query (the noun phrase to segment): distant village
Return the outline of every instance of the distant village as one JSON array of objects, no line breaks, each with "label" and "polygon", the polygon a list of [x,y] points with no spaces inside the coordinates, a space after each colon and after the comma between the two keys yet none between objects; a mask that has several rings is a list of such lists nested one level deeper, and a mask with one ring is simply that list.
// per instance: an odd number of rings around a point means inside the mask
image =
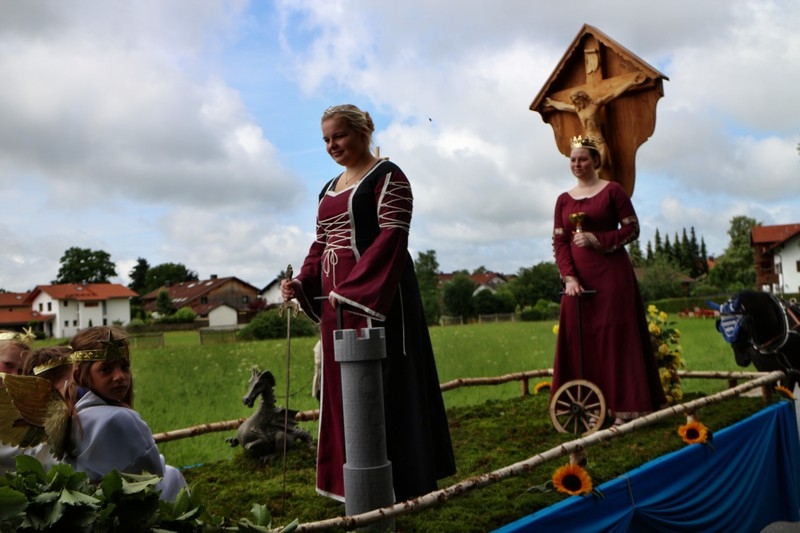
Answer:
[{"label": "distant village", "polygon": [[[146,313],[157,313],[159,293],[166,291],[174,309],[189,308],[197,316],[194,327],[223,328],[234,328],[249,321],[256,312],[282,303],[278,278],[260,289],[234,276],[220,277],[212,274],[209,279],[169,284],[141,296],[122,284],[98,283],[37,285],[33,290],[24,293],[0,292],[0,329],[19,330],[31,328],[48,338],[69,338],[81,329],[92,326],[118,324],[125,326],[131,322],[131,301],[137,298]],[[753,227],[751,238],[756,268],[756,286],[761,290],[777,293],[800,293],[800,224]],[[515,276],[491,272],[481,272],[469,276],[476,286],[475,293],[486,290],[494,292],[502,285],[513,280]],[[454,274],[439,273],[440,288],[453,278]]]}]

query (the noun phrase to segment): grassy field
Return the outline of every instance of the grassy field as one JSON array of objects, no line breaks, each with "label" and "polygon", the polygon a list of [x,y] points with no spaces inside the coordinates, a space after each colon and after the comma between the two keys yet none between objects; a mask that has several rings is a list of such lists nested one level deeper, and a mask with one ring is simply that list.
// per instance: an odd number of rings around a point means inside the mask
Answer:
[{"label": "grassy field", "polygon": [[[134,350],[132,356],[136,396],[135,405],[155,433],[201,424],[247,417],[253,412],[241,403],[252,366],[270,370],[276,377],[276,395],[282,396],[285,382],[286,340],[232,343],[201,346],[196,332],[166,334],[164,348]],[[224,441],[236,431],[226,431],[159,444],[169,463],[183,468],[192,490],[198,492],[210,513],[233,518],[248,517],[252,503],[266,503],[277,525],[298,518],[303,522],[337,517],[343,513],[342,505],[314,493],[315,458],[313,450],[294,448],[289,455],[285,492],[281,480],[282,467],[278,459],[262,464],[246,459],[240,448],[232,448]],[[520,461],[575,437],[555,431],[549,418],[547,394],[520,398],[519,382],[497,386],[470,387],[444,392],[459,473],[439,483],[441,487]],[[551,367],[555,342],[552,322],[517,322],[441,327],[430,329],[441,382],[468,377],[483,377]],[[418,515],[403,516],[397,522],[403,532],[443,532],[488,531],[564,498],[561,494],[531,490],[547,481],[556,465],[547,466],[458,498]],[[592,447],[588,466],[596,485],[612,478],[683,445],[675,430],[682,420],[678,415],[634,434]],[[674,321],[681,332],[687,370],[737,370],[732,351],[715,328],[713,320],[681,319]],[[319,403],[310,395],[315,337],[292,339],[290,408],[301,410],[315,409]],[[764,406],[760,398],[740,398],[703,410],[702,418],[713,431],[745,417]],[[726,381],[686,379],[683,383],[687,399],[725,389]],[[316,435],[316,422],[305,422],[304,427]]]},{"label": "grassy field", "polygon": [[[179,332],[166,334],[165,348],[136,350],[132,355],[137,408],[155,433],[206,423],[247,417],[253,412],[241,403],[252,366],[270,370],[276,378],[278,403],[284,404],[286,340],[263,341],[201,346],[196,332]],[[509,322],[432,328],[431,333],[441,383],[457,378],[493,376],[514,372],[552,367],[555,338],[551,322]],[[738,370],[730,348],[715,329],[713,320],[683,319],[675,322],[681,331],[687,370]],[[224,439],[236,433],[231,431],[210,434],[161,444],[160,448],[169,462],[177,466],[189,466],[231,458],[239,451],[229,447]],[[319,403],[309,394],[313,372],[313,338],[292,339],[291,376],[289,407],[299,410],[316,409]],[[487,401],[519,397],[520,387],[516,381],[505,385],[465,388],[444,392],[446,407],[478,405]],[[725,381],[686,379],[684,383],[684,391],[710,393],[724,389]],[[302,423],[312,434],[316,434],[316,423]]]}]

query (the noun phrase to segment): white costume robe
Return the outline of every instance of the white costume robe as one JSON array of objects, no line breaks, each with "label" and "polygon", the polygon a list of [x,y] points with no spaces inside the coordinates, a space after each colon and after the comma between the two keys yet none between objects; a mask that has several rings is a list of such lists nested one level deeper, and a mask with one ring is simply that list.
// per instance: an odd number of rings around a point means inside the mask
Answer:
[{"label": "white costume robe", "polygon": [[147,473],[163,477],[156,488],[161,491],[161,500],[174,501],[180,489],[187,485],[180,471],[175,468],[165,464],[164,457],[160,454],[149,427],[135,410],[108,404],[99,396],[89,390],[75,405],[77,420],[73,422],[71,439],[75,447],[73,455],[68,454],[64,459],[77,471],[86,472],[91,481],[99,481],[111,470],[134,474]]}]

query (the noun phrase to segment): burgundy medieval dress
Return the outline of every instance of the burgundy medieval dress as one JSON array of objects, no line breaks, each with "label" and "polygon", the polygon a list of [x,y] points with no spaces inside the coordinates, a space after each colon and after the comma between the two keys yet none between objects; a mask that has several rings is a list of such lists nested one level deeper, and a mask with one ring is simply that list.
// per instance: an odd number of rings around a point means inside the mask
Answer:
[{"label": "burgundy medieval dress", "polygon": [[385,327],[387,357],[382,362],[387,454],[391,463],[396,502],[437,490],[437,480],[455,473],[455,463],[444,405],[413,263],[407,248],[412,208],[412,192],[406,176],[395,164],[385,160],[379,162],[353,187],[334,193],[336,178],[323,187],[318,208],[316,238],[297,277],[303,287],[298,299],[305,312],[320,323],[323,347],[322,390],[317,463],[317,492],[341,500],[344,496],[343,466],[345,462],[345,443],[339,363],[334,360],[333,332],[337,327],[336,311],[327,300],[314,299],[332,293],[348,305],[343,315],[343,329],[355,329],[360,336],[363,327]]},{"label": "burgundy medieval dress", "polygon": [[[666,401],[651,343],[645,311],[632,265],[624,246],[639,236],[638,220],[629,197],[619,184],[611,182],[593,197],[575,199],[568,193],[562,193],[556,201],[553,240],[556,261],[562,280],[575,277],[585,290],[597,292],[577,297],[562,295],[552,390],[554,394],[563,383],[577,379],[585,379],[599,387],[611,412],[617,417],[628,419],[659,409]],[[579,247],[572,244],[572,236],[577,227],[569,219],[569,214],[579,212],[586,213],[581,229],[593,235],[592,246]],[[578,300],[580,300],[581,328],[578,327]],[[579,332],[582,327],[582,358]]]}]

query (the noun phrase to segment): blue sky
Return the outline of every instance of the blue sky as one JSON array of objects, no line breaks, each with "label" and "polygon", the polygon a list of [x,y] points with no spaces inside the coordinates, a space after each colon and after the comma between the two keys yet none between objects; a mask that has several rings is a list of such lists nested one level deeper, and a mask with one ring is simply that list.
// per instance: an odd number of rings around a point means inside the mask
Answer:
[{"label": "blue sky", "polygon": [[635,0],[553,2],[403,1],[190,1],[55,0],[36,2],[5,2],[0,5],[0,175],[5,215],[0,224],[0,288],[22,292],[55,279],[63,251],[73,246],[109,252],[124,285],[139,256],[151,263],[180,262],[204,277],[232,275],[262,287],[290,263],[298,268],[313,237],[315,196],[324,182],[340,171],[325,153],[319,128],[320,113],[329,105],[350,102],[369,110],[376,122],[376,144],[409,174],[416,198],[411,237],[412,254],[435,249],[442,270],[486,268],[507,274],[552,258],[550,239],[554,198],[574,183],[566,159],[557,152],[551,130],[529,106],[584,23],[595,26],[670,78],[658,106],[655,134],[638,150],[634,203],[642,223],[642,246],[659,230],[670,238],[693,226],[715,256],[726,249],[731,218],[745,215],[765,224],[797,223],[800,206],[799,110],[796,101],[800,60],[800,2],[763,0],[642,2]]}]

